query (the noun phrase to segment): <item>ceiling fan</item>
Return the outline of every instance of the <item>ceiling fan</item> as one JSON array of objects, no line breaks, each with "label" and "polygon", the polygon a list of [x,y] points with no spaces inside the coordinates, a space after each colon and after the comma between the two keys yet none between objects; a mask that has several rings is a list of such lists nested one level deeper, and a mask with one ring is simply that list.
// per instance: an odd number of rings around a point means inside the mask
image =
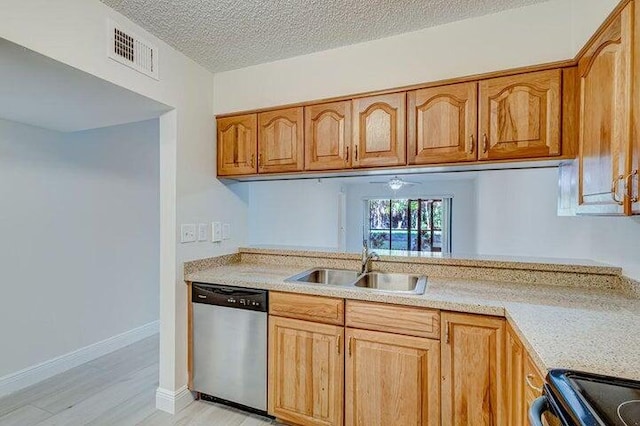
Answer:
[{"label": "ceiling fan", "polygon": [[372,181],[368,183],[373,184],[386,184],[394,193],[396,192],[405,186],[416,185],[420,184],[417,182],[406,181],[396,176],[387,181]]}]

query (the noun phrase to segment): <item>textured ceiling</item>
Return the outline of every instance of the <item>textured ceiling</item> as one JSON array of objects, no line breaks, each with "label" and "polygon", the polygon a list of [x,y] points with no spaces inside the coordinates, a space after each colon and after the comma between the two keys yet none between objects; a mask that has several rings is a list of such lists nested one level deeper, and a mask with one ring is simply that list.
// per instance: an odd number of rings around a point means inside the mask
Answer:
[{"label": "textured ceiling", "polygon": [[101,0],[213,72],[228,70],[380,38],[508,9],[541,2],[546,0]]}]

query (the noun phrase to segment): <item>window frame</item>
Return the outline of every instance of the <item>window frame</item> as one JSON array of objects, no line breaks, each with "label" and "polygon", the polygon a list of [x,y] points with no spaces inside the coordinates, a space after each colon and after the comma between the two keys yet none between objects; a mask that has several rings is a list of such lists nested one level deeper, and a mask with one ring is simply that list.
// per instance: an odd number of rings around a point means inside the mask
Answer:
[{"label": "window frame", "polygon": [[[372,196],[363,198],[363,240],[371,247],[370,203],[371,201],[380,200],[389,202],[389,250],[401,250],[392,248],[392,241],[393,227],[391,215],[393,202],[395,200],[407,200],[407,212],[408,222],[407,229],[402,231],[407,231],[407,248],[401,251],[410,251],[428,253],[446,254],[451,253],[451,236],[452,232],[451,225],[451,219],[453,199],[453,195],[431,195],[429,196],[410,196],[390,197]],[[433,209],[431,209],[430,218],[429,222],[431,225],[429,230],[432,243],[435,232],[441,232],[441,251],[411,250],[411,242],[412,232],[417,231],[418,239],[418,248],[420,248],[422,239],[421,230],[421,221],[418,219],[418,227],[415,231],[411,227],[411,201],[418,201],[418,216],[421,212],[421,207],[423,202],[436,201],[442,201],[442,225],[440,229],[433,226]],[[386,229],[380,229],[380,231],[386,231]]]}]

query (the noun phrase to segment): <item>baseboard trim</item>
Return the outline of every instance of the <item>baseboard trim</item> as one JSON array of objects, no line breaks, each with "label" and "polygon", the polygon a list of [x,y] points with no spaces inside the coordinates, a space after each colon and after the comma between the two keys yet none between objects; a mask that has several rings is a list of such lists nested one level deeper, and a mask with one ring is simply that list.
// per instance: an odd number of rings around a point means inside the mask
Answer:
[{"label": "baseboard trim", "polygon": [[56,375],[105,355],[129,345],[159,332],[159,320],[144,325],[93,344],[19,371],[0,378],[0,397],[4,396],[42,381]]},{"label": "baseboard trim", "polygon": [[156,408],[162,411],[164,411],[170,414],[176,414],[193,402],[195,398],[192,392],[190,392],[186,385],[174,392],[163,388],[158,388],[156,392]]}]

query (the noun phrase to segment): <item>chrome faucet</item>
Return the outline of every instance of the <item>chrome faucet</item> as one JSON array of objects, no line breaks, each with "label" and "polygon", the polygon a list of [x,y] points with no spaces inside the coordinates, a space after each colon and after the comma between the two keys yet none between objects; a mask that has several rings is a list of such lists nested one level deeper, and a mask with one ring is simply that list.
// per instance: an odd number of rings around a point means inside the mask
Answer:
[{"label": "chrome faucet", "polygon": [[362,261],[361,266],[361,274],[364,274],[370,272],[370,268],[369,268],[371,260],[379,260],[378,254],[374,252],[369,252],[367,241],[366,239],[363,239]]}]

